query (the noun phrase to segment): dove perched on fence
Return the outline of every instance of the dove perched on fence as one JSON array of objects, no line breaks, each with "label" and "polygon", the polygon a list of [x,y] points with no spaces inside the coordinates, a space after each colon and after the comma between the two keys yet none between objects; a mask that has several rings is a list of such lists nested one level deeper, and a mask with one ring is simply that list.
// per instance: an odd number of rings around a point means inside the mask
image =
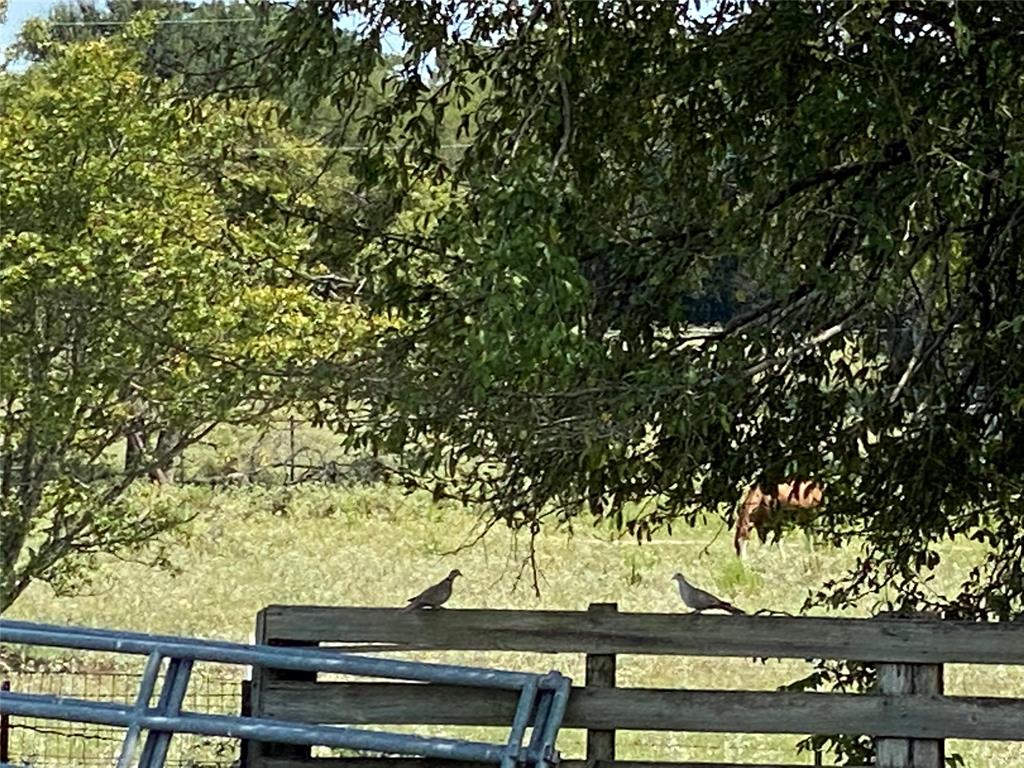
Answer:
[{"label": "dove perched on fence", "polygon": [[718,609],[727,611],[734,614],[745,614],[742,610],[704,590],[698,588],[690,584],[680,573],[676,573],[672,578],[677,584],[680,596],[684,603],[698,613],[710,609]]},{"label": "dove perched on fence", "polygon": [[429,608],[434,609],[439,608],[451,597],[454,579],[462,574],[458,569],[454,569],[441,581],[427,588],[417,595],[407,600],[409,604],[401,610],[406,611],[422,608]]}]

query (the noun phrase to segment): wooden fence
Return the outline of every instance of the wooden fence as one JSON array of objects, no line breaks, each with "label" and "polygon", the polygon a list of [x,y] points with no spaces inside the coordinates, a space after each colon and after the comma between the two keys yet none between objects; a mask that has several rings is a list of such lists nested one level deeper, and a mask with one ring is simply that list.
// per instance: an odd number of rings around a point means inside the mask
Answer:
[{"label": "wooden fence", "polygon": [[[328,643],[353,651],[465,650],[586,654],[585,685],[573,688],[563,727],[587,729],[586,761],[564,761],[569,768],[735,768],[732,764],[645,762],[615,760],[616,730],[809,734],[869,734],[876,739],[877,766],[884,768],[942,768],[945,738],[1024,741],[1024,699],[943,696],[943,663],[1024,664],[1024,622],[986,624],[898,618],[872,619],[619,613],[614,605],[598,603],[585,612],[454,610],[403,612],[390,608],[270,606],[259,613],[255,641],[277,645],[307,646]],[[253,714],[267,717],[350,724],[508,726],[511,722],[516,696],[507,692],[410,683],[376,682],[325,682],[279,671],[254,669],[250,701]],[[803,692],[616,688],[616,656],[620,654],[856,660],[877,665],[878,689],[874,695]],[[376,758],[315,758],[293,746],[250,744],[244,751],[243,768],[414,768],[428,765],[427,760]]]}]

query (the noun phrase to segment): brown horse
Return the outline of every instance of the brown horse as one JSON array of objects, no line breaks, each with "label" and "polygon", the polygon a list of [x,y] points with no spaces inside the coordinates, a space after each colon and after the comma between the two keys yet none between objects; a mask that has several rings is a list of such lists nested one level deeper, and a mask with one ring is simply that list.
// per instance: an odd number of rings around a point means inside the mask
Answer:
[{"label": "brown horse", "polygon": [[741,501],[737,517],[734,541],[734,546],[737,554],[741,559],[744,555],[751,528],[755,529],[762,542],[767,542],[768,535],[773,533],[777,540],[782,522],[775,514],[778,510],[808,510],[816,508],[822,503],[824,492],[823,485],[813,480],[791,479],[777,484],[774,489],[765,484],[756,483],[748,488]]}]

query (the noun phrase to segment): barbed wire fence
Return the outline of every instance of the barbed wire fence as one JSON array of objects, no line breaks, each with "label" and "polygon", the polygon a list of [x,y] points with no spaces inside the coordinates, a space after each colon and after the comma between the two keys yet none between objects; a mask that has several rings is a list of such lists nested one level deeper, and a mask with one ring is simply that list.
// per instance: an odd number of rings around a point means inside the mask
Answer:
[{"label": "barbed wire fence", "polygon": [[[259,485],[272,488],[311,483],[351,486],[379,483],[383,465],[372,456],[346,454],[337,435],[327,429],[314,427],[296,417],[277,417],[258,427],[225,426],[186,452],[173,466],[173,484],[218,487]],[[108,768],[115,764],[124,735],[123,729],[99,725],[5,716],[0,717],[0,763],[35,768]],[[13,692],[58,695],[104,702],[134,703],[142,672],[141,666],[113,667],[88,654],[80,658],[23,657],[10,649],[0,647],[0,684]],[[193,671],[186,694],[184,709],[215,714],[240,714],[243,681],[238,668],[206,666]],[[238,740],[179,734],[172,738],[166,768],[231,768],[240,764],[240,748]]]},{"label": "barbed wire fence", "polygon": [[368,484],[380,481],[385,470],[385,462],[377,457],[346,453],[341,447],[339,437],[328,429],[313,426],[295,417],[270,419],[260,427],[233,427],[217,432],[186,451],[178,460],[172,472],[175,484],[221,487],[253,484],[280,486],[313,482],[344,485]]},{"label": "barbed wire fence", "polygon": [[[37,768],[108,768],[115,764],[124,735],[124,729],[99,725],[5,716],[0,724],[0,743],[8,753],[0,756],[0,762]],[[53,669],[49,670],[12,670],[1,673],[5,687],[17,692],[66,696],[104,702],[133,703],[137,694],[141,675],[139,671]],[[225,670],[196,670],[191,677],[184,702],[184,709],[215,714],[240,714],[242,679]],[[178,733],[171,741],[166,764],[167,768],[233,768],[239,764],[239,744],[237,740]]]}]

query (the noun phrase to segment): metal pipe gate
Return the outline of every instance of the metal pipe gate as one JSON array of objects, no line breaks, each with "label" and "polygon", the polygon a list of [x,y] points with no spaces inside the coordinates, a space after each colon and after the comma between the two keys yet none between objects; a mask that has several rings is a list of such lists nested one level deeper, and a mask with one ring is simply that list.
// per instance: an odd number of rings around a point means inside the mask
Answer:
[{"label": "metal pipe gate", "polygon": [[[127,729],[116,768],[131,767],[143,730],[147,731],[137,768],[163,768],[172,734],[187,733],[269,742],[337,747],[447,759],[496,763],[503,768],[547,768],[559,763],[555,743],[568,700],[571,680],[557,671],[540,674],[374,658],[322,650],[249,645],[210,640],[0,619],[0,642],[147,656],[136,700],[130,705],[48,695],[0,692],[0,714],[110,725]],[[193,664],[198,661],[257,666],[287,670],[331,673],[519,691],[519,698],[507,741],[503,744],[410,735],[293,721],[181,711]],[[156,706],[151,703],[162,669],[163,678]],[[529,745],[522,744],[527,726],[534,725]]]}]

